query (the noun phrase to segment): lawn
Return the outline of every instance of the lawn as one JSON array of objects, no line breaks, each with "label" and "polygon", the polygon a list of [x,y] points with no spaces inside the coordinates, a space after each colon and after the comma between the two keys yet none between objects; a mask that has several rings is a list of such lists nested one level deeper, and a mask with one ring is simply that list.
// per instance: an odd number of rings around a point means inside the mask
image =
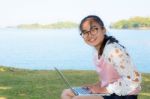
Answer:
[{"label": "lawn", "polygon": [[[57,71],[49,70],[31,70],[19,69],[7,67],[0,66],[0,99],[60,99],[60,95],[62,90],[65,88],[67,88],[59,76],[56,72]],[[86,84],[86,82],[92,83],[97,82],[98,79],[96,74],[95,71],[76,70],[72,70],[68,71],[69,70],[66,70],[62,71],[67,78],[73,86],[78,86]],[[150,99],[150,74],[148,73],[143,73],[142,76],[143,81],[142,82],[142,90],[140,94],[138,99]]]}]

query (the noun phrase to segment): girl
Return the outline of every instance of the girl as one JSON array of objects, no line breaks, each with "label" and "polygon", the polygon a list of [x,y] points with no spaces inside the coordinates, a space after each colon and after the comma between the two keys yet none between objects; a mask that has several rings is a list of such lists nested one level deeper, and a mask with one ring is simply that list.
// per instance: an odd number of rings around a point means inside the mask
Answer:
[{"label": "girl", "polygon": [[137,99],[137,96],[141,89],[140,85],[141,81],[141,76],[137,70],[136,70],[132,61],[124,46],[120,45],[118,41],[114,37],[110,36],[107,36],[105,27],[104,26],[103,21],[97,16],[93,15],[89,15],[82,20],[80,24],[80,28],[81,34],[80,34],[86,43],[96,49],[96,54],[94,60],[96,67],[97,72],[101,81],[97,83],[92,85],[86,86],[91,92],[92,93],[108,93],[111,95],[109,96],[75,96],[69,89],[65,89],[62,93],[61,98],[64,99]]}]

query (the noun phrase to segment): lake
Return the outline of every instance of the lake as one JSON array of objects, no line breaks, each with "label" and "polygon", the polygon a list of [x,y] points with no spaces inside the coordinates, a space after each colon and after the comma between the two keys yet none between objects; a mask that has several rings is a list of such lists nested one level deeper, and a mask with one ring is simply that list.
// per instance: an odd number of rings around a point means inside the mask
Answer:
[{"label": "lake", "polygon": [[[93,55],[95,51],[94,49],[84,43],[83,39],[80,37],[78,29],[50,29],[28,30],[24,29],[6,28],[1,28],[0,31],[0,50],[0,65],[21,68],[36,70],[46,70],[53,69],[53,67],[57,67],[61,69],[87,70],[91,70],[95,69],[95,67],[93,61]],[[134,63],[141,72],[150,72],[150,30],[121,30],[109,29],[108,31],[108,35],[112,35],[116,37],[120,42],[122,44],[126,47],[134,62]]]}]

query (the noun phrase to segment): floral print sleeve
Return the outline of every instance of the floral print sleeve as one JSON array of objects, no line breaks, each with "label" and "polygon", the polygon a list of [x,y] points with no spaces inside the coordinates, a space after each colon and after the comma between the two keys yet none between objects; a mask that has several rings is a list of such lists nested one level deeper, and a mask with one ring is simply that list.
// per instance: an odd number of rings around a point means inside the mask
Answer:
[{"label": "floral print sleeve", "polygon": [[116,93],[118,95],[127,95],[133,92],[135,89],[140,87],[141,80],[141,76],[137,71],[134,66],[134,64],[133,64],[129,55],[125,49],[125,48],[120,45],[117,43],[111,43],[113,44],[109,44],[105,53],[105,57],[108,63],[113,65],[113,66],[117,71],[120,76],[120,78],[116,81],[112,83],[111,83],[106,87],[109,92],[112,93]]}]

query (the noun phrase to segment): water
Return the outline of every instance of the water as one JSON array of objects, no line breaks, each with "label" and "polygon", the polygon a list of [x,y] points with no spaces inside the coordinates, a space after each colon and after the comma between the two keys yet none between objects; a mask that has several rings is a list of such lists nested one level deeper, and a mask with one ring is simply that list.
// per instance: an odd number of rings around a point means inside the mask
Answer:
[{"label": "water", "polygon": [[[89,46],[85,44],[81,37],[80,38],[78,29],[62,29],[58,30],[52,29],[46,30],[34,30],[14,29],[9,28],[5,29],[0,29],[0,61],[0,65],[15,67],[19,68],[34,69],[42,70],[45,69],[53,69],[53,67],[57,67],[61,69],[78,69],[91,70],[95,69],[95,67],[93,63],[93,57],[94,49]],[[138,69],[142,72],[150,72],[150,65],[149,67],[150,61],[150,30],[109,30],[109,35],[113,35],[117,38],[118,38],[121,43],[126,46],[127,49],[132,57],[133,60]]]}]

